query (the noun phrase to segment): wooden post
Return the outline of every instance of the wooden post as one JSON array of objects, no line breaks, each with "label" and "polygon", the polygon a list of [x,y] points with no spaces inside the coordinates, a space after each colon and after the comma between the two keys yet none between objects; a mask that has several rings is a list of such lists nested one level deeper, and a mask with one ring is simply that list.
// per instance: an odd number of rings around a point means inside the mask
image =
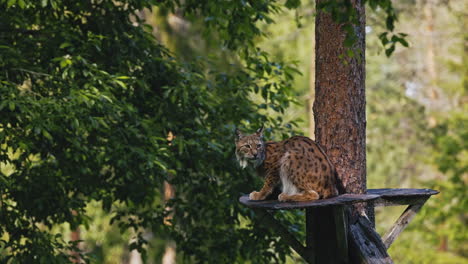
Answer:
[{"label": "wooden post", "polygon": [[334,206],[317,208],[306,208],[306,236],[307,262],[315,264],[349,264],[347,238],[347,222],[343,205]]},{"label": "wooden post", "polygon": [[315,252],[316,248],[314,248],[316,242],[314,242],[315,237],[313,236],[314,232],[313,227],[316,223],[314,223],[313,218],[314,213],[312,208],[307,208],[309,209],[305,209],[306,215],[306,256],[305,260],[310,264],[316,264],[315,259]]}]

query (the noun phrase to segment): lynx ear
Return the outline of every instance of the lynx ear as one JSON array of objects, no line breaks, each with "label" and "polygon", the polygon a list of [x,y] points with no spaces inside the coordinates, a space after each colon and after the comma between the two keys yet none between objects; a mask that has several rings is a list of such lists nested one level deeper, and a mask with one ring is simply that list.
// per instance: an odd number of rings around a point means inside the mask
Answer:
[{"label": "lynx ear", "polygon": [[262,125],[256,132],[256,133],[259,137],[263,138],[263,132],[264,128],[263,123]]},{"label": "lynx ear", "polygon": [[237,128],[235,130],[235,136],[236,134],[235,140],[237,141],[241,139],[243,136],[244,138],[244,136],[241,131]]}]

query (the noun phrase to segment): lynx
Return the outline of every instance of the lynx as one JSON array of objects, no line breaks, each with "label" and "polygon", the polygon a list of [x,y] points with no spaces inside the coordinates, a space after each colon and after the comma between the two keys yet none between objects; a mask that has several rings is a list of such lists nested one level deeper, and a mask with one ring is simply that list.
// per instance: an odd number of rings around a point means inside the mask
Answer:
[{"label": "lynx", "polygon": [[260,191],[254,191],[248,196],[252,200],[264,200],[271,195],[276,188],[281,187],[281,193],[278,197],[278,201],[308,201],[332,197],[344,192],[342,186],[335,169],[327,156],[319,145],[309,138],[301,136],[295,136],[280,142],[275,142],[271,141],[265,142],[263,138],[263,126],[253,134],[249,135],[245,135],[236,128],[236,156],[239,163],[242,168],[247,167],[250,163],[256,170],[258,175],[264,178],[264,185]]}]

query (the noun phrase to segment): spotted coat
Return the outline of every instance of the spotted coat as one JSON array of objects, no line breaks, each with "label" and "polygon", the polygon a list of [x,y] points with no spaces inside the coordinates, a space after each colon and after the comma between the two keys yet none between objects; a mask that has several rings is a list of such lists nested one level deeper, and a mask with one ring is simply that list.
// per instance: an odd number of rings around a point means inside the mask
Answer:
[{"label": "spotted coat", "polygon": [[250,194],[250,199],[255,200],[264,200],[274,191],[275,187],[281,186],[282,191],[278,198],[281,201],[304,201],[330,197],[338,195],[341,183],[333,165],[321,147],[311,139],[303,136],[295,136],[280,142],[264,142],[262,129],[253,134],[245,136],[238,132],[236,142],[236,155],[241,165],[244,162],[253,164],[256,169],[258,175],[264,178],[264,184],[261,190],[257,192],[255,191]]}]

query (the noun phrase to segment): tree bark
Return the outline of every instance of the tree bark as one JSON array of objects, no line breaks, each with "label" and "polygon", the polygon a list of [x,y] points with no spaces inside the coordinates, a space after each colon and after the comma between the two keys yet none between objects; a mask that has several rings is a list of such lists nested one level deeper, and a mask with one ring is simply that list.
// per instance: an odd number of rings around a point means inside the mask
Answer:
[{"label": "tree bark", "polygon": [[435,0],[426,0],[424,4],[423,10],[424,16],[424,23],[423,21],[425,36],[426,40],[426,57],[425,55],[426,63],[426,70],[429,77],[429,96],[430,100],[435,101],[439,99],[439,94],[437,90],[437,83],[438,77],[435,58],[434,32],[434,16]]},{"label": "tree bark", "polygon": [[[365,91],[365,8],[363,0],[351,0],[352,5],[359,17],[359,24],[354,26],[354,33],[357,40],[351,48],[355,56],[349,57],[344,42],[346,35],[342,24],[335,23],[330,14],[318,8],[315,29],[316,33],[315,100],[313,108],[315,123],[315,139],[323,147],[335,166],[347,193],[366,194],[366,121],[365,108],[366,104]],[[380,237],[373,228],[373,206],[369,206],[367,214],[365,204],[359,204],[353,209],[348,212],[349,245],[348,249],[351,259],[351,263],[393,263],[388,255],[385,246]],[[316,4],[318,6],[328,0],[317,0]],[[332,233],[330,230],[323,233]]]},{"label": "tree bark", "polygon": [[[82,263],[82,259],[81,258],[80,253],[82,249],[82,242],[81,242],[77,244],[77,251],[70,252],[73,257],[71,260],[72,263]],[[80,228],[78,225],[78,227],[71,231],[70,238],[71,241],[77,241],[81,240]],[[72,214],[73,216],[77,216],[77,212],[74,210],[72,210]]]},{"label": "tree bark", "polygon": [[[351,58],[347,57],[343,42],[346,36],[341,25],[334,23],[330,15],[319,10],[316,19],[316,71],[314,112],[316,141],[324,147],[331,160],[335,165],[348,193],[366,193],[366,157],[365,140],[366,136],[365,101],[365,9],[362,1],[353,1],[360,18],[360,24],[354,28],[358,39],[353,48],[355,57]],[[326,1],[318,0],[317,4]]]},{"label": "tree bark", "polygon": [[[309,81],[309,94],[307,100],[307,111],[309,122],[309,137],[315,140],[315,126],[314,115],[312,107],[314,103],[315,95],[315,53],[316,52],[311,52],[310,62]],[[313,42],[312,45],[312,50],[314,51],[315,47],[315,42]],[[315,31],[313,33],[315,36]]]},{"label": "tree bark", "polygon": [[[71,241],[77,241],[81,240],[80,235],[80,229],[78,226],[77,228],[71,231],[70,238]],[[73,251],[71,255],[73,256],[73,259],[70,261],[73,263],[82,263],[82,260],[80,256],[80,252],[78,251]],[[80,250],[80,246],[78,244],[78,250]]]}]

